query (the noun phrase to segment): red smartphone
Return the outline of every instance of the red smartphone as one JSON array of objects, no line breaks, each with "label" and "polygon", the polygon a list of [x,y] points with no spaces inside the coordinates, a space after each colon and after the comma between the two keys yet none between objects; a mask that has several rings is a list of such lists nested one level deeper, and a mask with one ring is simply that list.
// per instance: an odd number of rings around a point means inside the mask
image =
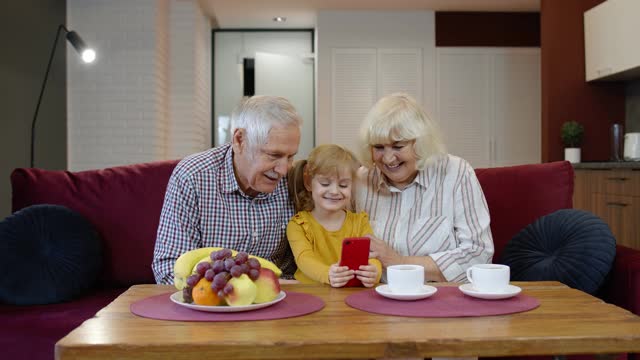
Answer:
[{"label": "red smartphone", "polygon": [[[361,265],[367,265],[368,263],[370,246],[370,239],[365,237],[352,237],[343,239],[342,245],[341,256],[339,264],[341,266],[347,266],[353,270],[358,270]],[[348,281],[345,287],[349,287],[362,286],[361,281],[354,277],[354,278]]]}]

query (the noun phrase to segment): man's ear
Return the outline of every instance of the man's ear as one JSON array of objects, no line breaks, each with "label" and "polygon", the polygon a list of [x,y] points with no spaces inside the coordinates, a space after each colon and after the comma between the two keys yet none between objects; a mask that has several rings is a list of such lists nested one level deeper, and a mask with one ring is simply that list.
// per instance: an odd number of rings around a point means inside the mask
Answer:
[{"label": "man's ear", "polygon": [[240,128],[236,128],[233,133],[232,138],[232,143],[233,151],[238,154],[242,152],[246,146],[246,134],[244,129]]}]

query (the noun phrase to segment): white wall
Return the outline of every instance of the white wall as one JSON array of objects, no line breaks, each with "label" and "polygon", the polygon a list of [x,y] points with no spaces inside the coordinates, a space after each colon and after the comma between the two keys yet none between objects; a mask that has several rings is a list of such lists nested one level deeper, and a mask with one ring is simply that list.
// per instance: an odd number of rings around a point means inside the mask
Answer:
[{"label": "white wall", "polygon": [[[396,12],[388,11],[381,12],[373,11],[319,11],[317,19],[317,67],[316,86],[317,90],[316,113],[316,144],[335,142],[332,138],[332,95],[331,91],[332,67],[332,50],[342,48],[401,49],[408,49],[417,48],[422,49],[422,59],[423,63],[422,74],[422,99],[417,99],[429,114],[434,114],[435,98],[435,19],[433,11],[400,11]],[[363,119],[366,112],[360,115]]]},{"label": "white wall", "polygon": [[80,64],[76,56],[68,56],[68,166],[70,170],[79,170],[181,157],[208,148],[210,144],[210,27],[196,0],[109,0],[67,0],[67,28],[77,30],[87,43],[95,47],[98,54],[96,62],[90,65]]},{"label": "white wall", "polygon": [[211,138],[211,30],[209,21],[194,1],[172,1],[170,15],[170,77],[169,81],[170,87],[170,114],[167,149],[167,158],[179,158],[210,147],[212,143]]}]

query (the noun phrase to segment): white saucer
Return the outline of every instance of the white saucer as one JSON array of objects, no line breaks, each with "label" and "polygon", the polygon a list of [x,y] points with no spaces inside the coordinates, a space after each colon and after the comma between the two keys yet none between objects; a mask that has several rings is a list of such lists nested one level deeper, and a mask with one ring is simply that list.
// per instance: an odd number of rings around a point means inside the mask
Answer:
[{"label": "white saucer", "polygon": [[504,299],[513,297],[520,293],[522,289],[520,287],[512,285],[508,285],[503,291],[499,292],[493,292],[489,293],[485,292],[481,292],[475,289],[471,283],[467,283],[459,286],[460,291],[467,295],[478,298],[483,299],[491,299],[489,300],[498,299]]},{"label": "white saucer", "polygon": [[427,285],[423,285],[423,288],[419,290],[414,293],[393,293],[390,289],[386,283],[375,288],[376,292],[384,297],[393,299],[398,300],[415,300],[427,298],[431,296],[437,292],[437,288]]}]

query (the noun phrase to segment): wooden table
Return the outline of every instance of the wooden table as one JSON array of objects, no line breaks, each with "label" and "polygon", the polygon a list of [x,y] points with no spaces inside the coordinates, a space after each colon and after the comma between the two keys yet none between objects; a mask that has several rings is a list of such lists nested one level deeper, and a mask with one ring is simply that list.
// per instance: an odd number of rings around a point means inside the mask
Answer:
[{"label": "wooden table", "polygon": [[[133,286],[110,304],[58,342],[55,349],[56,359],[140,359],[163,358],[174,360],[215,358],[224,359],[321,359],[399,357],[437,357],[596,354],[640,352],[640,318],[621,308],[605,303],[594,297],[556,282],[517,283],[525,294],[539,299],[541,305],[534,310],[510,315],[463,318],[414,318],[377,315],[354,309],[343,303],[346,296],[363,289],[334,289],[326,286],[304,285],[283,285],[284,289],[317,295],[326,302],[324,309],[315,313],[295,318],[248,322],[187,322],[154,320],[133,315],[129,310],[130,303],[147,297],[176,290],[170,286],[152,285]],[[435,284],[439,286],[452,286],[452,284]]]}]

